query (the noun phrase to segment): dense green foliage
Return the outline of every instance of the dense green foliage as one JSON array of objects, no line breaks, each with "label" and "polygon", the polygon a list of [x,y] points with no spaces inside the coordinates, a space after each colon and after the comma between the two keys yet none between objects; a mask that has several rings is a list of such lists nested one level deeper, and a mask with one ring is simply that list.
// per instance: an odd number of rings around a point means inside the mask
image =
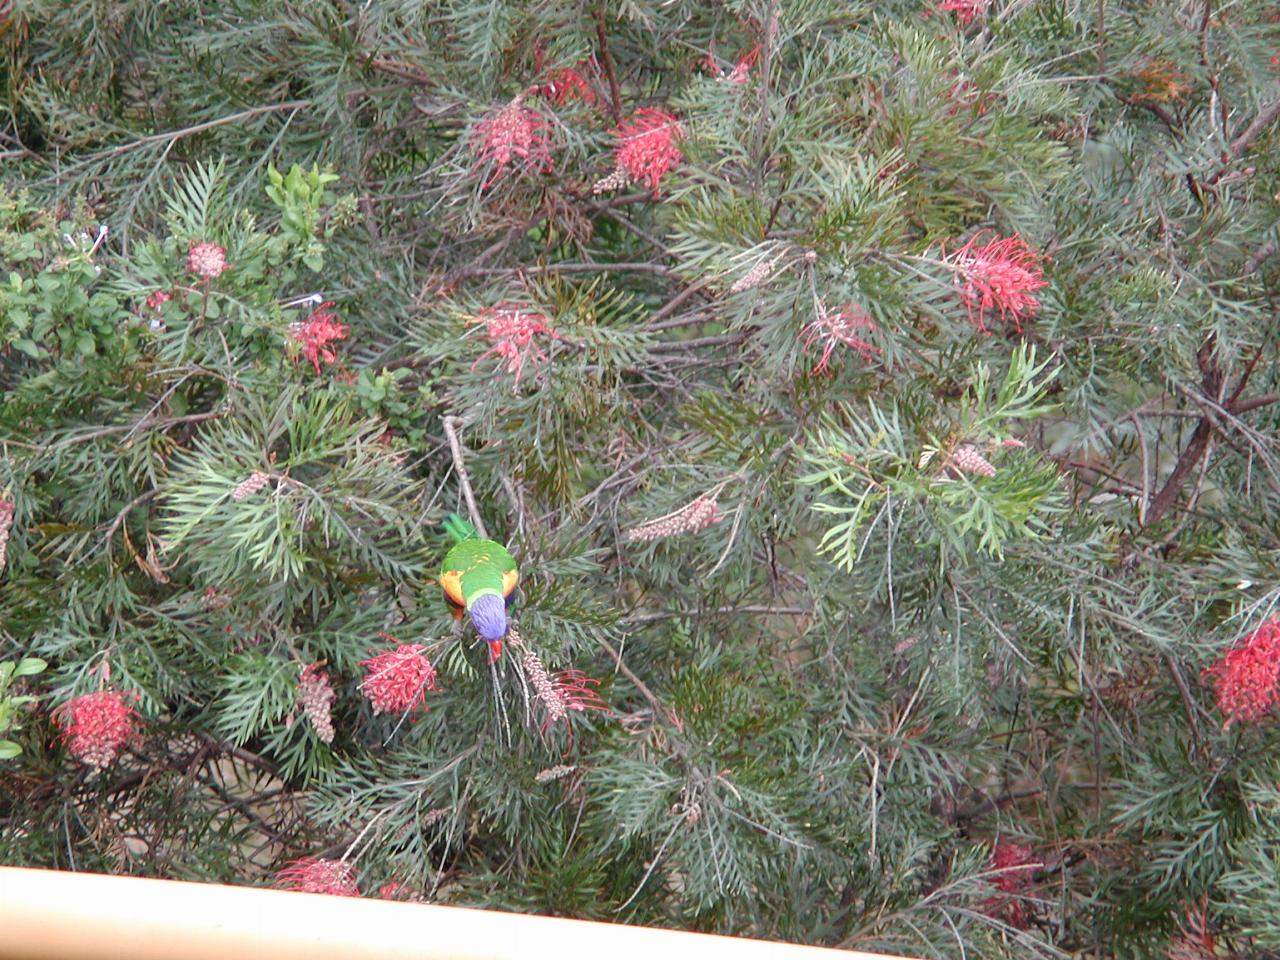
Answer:
[{"label": "dense green foliage", "polygon": [[[937,956],[1259,956],[1280,949],[1280,734],[1274,713],[1228,726],[1205,670],[1280,602],[1276,282],[1280,280],[1280,25],[1268,0],[997,0],[987,4],[813,0],[563,2],[19,0],[0,34],[0,498],[15,508],[0,578],[0,660],[49,663],[4,677],[0,785],[0,862],[264,885],[290,859],[347,857],[367,895],[393,879],[413,898]],[[609,706],[549,722],[517,646],[491,667],[473,633],[455,628],[436,581],[448,512],[468,513],[468,484],[490,536],[509,544],[521,567],[518,637],[551,670],[584,670]],[[137,709],[137,735],[103,771],[76,762],[57,707],[100,688],[121,691]],[[388,636],[425,647],[439,678],[417,715],[375,714],[360,684]],[[986,310],[971,286],[981,244],[1015,236],[1024,257]],[[645,180],[615,150],[660,115],[681,157]],[[299,683],[319,663],[334,688],[332,743],[302,711]],[[706,495],[720,520],[642,528]]]}]

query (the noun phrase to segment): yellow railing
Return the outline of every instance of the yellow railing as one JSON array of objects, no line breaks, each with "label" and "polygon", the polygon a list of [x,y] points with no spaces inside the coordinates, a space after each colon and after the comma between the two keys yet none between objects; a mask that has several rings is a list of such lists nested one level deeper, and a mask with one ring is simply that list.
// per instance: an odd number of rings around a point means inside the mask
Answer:
[{"label": "yellow railing", "polygon": [[295,893],[255,888],[0,867],[0,960],[410,960],[622,960],[626,958],[720,960],[887,960],[881,955],[639,927],[450,907]]}]

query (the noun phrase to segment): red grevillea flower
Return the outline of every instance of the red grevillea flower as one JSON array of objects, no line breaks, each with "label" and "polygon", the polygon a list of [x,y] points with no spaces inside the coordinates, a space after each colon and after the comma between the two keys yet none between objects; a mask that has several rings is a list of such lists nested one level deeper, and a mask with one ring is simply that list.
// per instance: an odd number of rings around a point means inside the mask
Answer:
[{"label": "red grevillea flower", "polygon": [[413,889],[401,881],[392,880],[385,883],[378,888],[376,895],[378,899],[406,901],[415,899]]},{"label": "red grevillea flower", "polygon": [[1256,722],[1264,717],[1280,699],[1280,618],[1272,617],[1245,637],[1214,664],[1205,670],[1202,675],[1213,678],[1218,708],[1226,718],[1224,729],[1236,722]]},{"label": "red grevillea flower", "polygon": [[468,322],[484,325],[491,346],[472,364],[472,371],[488,356],[496,355],[506,361],[507,372],[515,374],[515,387],[519,385],[527,361],[536,367],[548,361],[548,357],[534,341],[535,335],[545,335],[553,339],[559,338],[550,327],[545,316],[515,304],[500,303],[483,310]]},{"label": "red grevillea flower", "polygon": [[371,701],[375,714],[414,711],[425,706],[426,692],[437,690],[435,669],[423,652],[424,646],[419,644],[401,644],[395,650],[384,652],[359,663],[368,671],[359,688]]},{"label": "red grevillea flower", "polygon": [[305,320],[291,324],[290,332],[295,341],[300,344],[302,354],[313,366],[318,376],[321,372],[321,360],[328,365],[338,362],[338,356],[331,344],[346,338],[349,333],[349,327],[340,322],[339,318],[327,309],[335,304],[331,301],[320,304]]},{"label": "red grevillea flower", "polygon": [[596,690],[600,682],[575,669],[565,670],[552,674],[547,671],[540,657],[530,648],[522,647],[521,663],[529,682],[533,686],[535,695],[543,709],[542,730],[546,730],[554,723],[567,717],[570,711],[594,710],[609,713],[609,709]]},{"label": "red grevillea flower", "polygon": [[476,169],[490,163],[494,165],[494,174],[483,184],[482,189],[488,189],[516,159],[526,169],[538,166],[548,170],[552,167],[549,149],[548,123],[541,113],[524,105],[524,94],[520,94],[505,106],[490,113],[477,124],[471,138],[472,150],[476,158]]},{"label": "red grevillea flower", "polygon": [[859,336],[859,331],[876,330],[877,326],[865,310],[857,306],[847,305],[829,311],[823,303],[819,302],[816,318],[802,330],[806,352],[815,343],[821,342],[823,346],[822,356],[812,370],[814,374],[827,373],[829,360],[836,348],[843,345],[856,350],[866,362],[871,360],[880,350]]},{"label": "red grevillea flower", "polygon": [[1030,847],[999,840],[995,845],[988,866],[989,871],[997,871],[989,880],[1002,894],[986,899],[981,908],[984,913],[1020,929],[1025,929],[1027,925],[1027,906],[1024,899],[1034,882],[1033,872],[1043,864]]},{"label": "red grevillea flower", "polygon": [[187,261],[187,266],[189,271],[206,280],[212,280],[219,276],[227,267],[224,248],[212,242],[202,241],[190,245]]},{"label": "red grevillea flower", "polygon": [[61,738],[66,741],[71,755],[84,764],[97,769],[105,768],[115,760],[120,750],[134,736],[136,712],[127,700],[137,697],[114,690],[104,690],[74,698],[54,710],[53,719],[61,729]]},{"label": "red grevillea flower", "polygon": [[[558,106],[576,100],[593,107],[600,103],[600,96],[580,69],[576,67],[563,67],[552,72],[547,82],[537,88],[537,92]],[[584,61],[580,66],[594,73],[594,64]]]},{"label": "red grevillea flower", "polygon": [[280,889],[308,893],[358,897],[360,893],[357,882],[357,875],[354,865],[345,862],[313,857],[305,857],[288,864],[276,874],[275,886]]},{"label": "red grevillea flower", "polygon": [[331,707],[337,696],[320,662],[304,666],[298,684],[298,697],[305,714],[315,730],[318,737],[325,743],[331,743],[335,734],[331,714]]},{"label": "red grevillea flower", "polygon": [[617,141],[615,152],[616,170],[611,179],[620,177],[622,182],[613,182],[610,186],[619,186],[623,183],[646,183],[656,197],[660,180],[675,165],[683,160],[683,155],[674,142],[683,135],[683,129],[676,117],[664,111],[642,107],[614,131]]},{"label": "red grevillea flower", "polygon": [[719,79],[734,85],[745,85],[750,77],[750,71],[758,62],[762,52],[761,44],[757,43],[745,54],[738,60],[732,70],[728,73],[720,76]]},{"label": "red grevillea flower", "polygon": [[953,12],[961,24],[968,25],[975,19],[985,15],[992,0],[941,0],[936,9],[940,12]]},{"label": "red grevillea flower", "polygon": [[980,235],[976,235],[946,259],[956,271],[955,280],[973,323],[983,333],[989,333],[985,320],[995,311],[1003,321],[1011,320],[1020,333],[1022,320],[1034,316],[1041,305],[1032,293],[1048,285],[1040,265],[1046,258],[1026,244],[1019,235],[1005,237],[996,236],[979,245]]}]

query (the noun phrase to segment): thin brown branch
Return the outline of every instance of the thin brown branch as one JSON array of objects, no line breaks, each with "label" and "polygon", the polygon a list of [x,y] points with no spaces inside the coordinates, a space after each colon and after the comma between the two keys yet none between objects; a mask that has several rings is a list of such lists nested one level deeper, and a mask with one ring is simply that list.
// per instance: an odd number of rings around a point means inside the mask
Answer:
[{"label": "thin brown branch", "polygon": [[1096,15],[1097,50],[1097,73],[1101,75],[1105,74],[1107,57],[1106,52],[1106,11],[1105,0],[1097,0]]},{"label": "thin brown branch", "polygon": [[454,468],[466,502],[471,520],[481,538],[487,539],[488,535],[477,505],[466,467],[457,431],[463,424],[461,418],[454,416],[447,416],[442,419],[442,426],[450,446]]},{"label": "thin brown branch", "polygon": [[1259,138],[1265,129],[1280,116],[1280,99],[1277,99],[1263,108],[1255,119],[1231,144],[1230,148],[1233,156],[1238,157]]},{"label": "thin brown branch", "polygon": [[171,426],[205,421],[223,416],[224,411],[210,411],[202,413],[192,414],[175,417],[150,419],[146,417],[136,423],[98,428],[84,433],[65,438],[49,446],[52,449],[74,443],[84,442],[117,433],[131,433],[145,428],[165,429]]},{"label": "thin brown branch", "polygon": [[740,331],[736,333],[718,335],[679,341],[664,342],[650,346],[647,352],[654,353],[663,353],[680,352],[710,346],[732,345],[746,340],[750,335],[750,331]]},{"label": "thin brown branch", "polygon": [[91,163],[109,160],[145,146],[156,143],[168,143],[221,126],[238,122],[269,113],[304,110],[314,105],[312,100],[297,100],[257,107],[234,113],[218,119],[167,132],[145,136],[125,144],[82,158],[54,175],[55,181],[76,170]]},{"label": "thin brown branch", "polygon": [[1171,654],[1165,652],[1163,659],[1167,669],[1177,688],[1190,729],[1197,754],[1203,754],[1204,746],[1198,719],[1196,705],[1179,665]]},{"label": "thin brown branch", "polygon": [[1280,250],[1280,246],[1274,241],[1268,241],[1262,245],[1246,263],[1241,274],[1242,278],[1247,278],[1256,272],[1262,264]]},{"label": "thin brown branch", "polygon": [[601,64],[604,70],[610,91],[610,113],[615,123],[620,123],[622,115],[621,93],[614,62],[609,48],[604,4],[598,4],[594,11],[594,16],[599,47]]},{"label": "thin brown branch", "polygon": [[778,0],[770,0],[765,17],[761,39],[760,78],[758,105],[758,114],[752,136],[751,156],[755,170],[756,187],[758,191],[763,191],[766,160],[763,149],[769,118],[770,78],[772,70],[773,50],[778,31]]},{"label": "thin brown branch", "polygon": [[600,645],[614,660],[617,670],[625,676],[650,704],[654,711],[655,716],[664,718],[669,722],[679,731],[683,731],[683,725],[675,711],[664,705],[652,691],[622,660],[619,651],[604,638],[598,640]]},{"label": "thin brown branch", "polygon": [[708,610],[677,610],[635,614],[627,618],[631,623],[646,623],[677,618],[739,614],[801,616],[812,614],[812,609],[805,607],[791,606],[744,605],[742,606],[725,606]]},{"label": "thin brown branch", "polygon": [[611,273],[624,272],[651,273],[666,277],[674,273],[671,268],[661,264],[649,262],[624,262],[622,263],[560,263],[525,265],[510,267],[468,268],[468,273],[479,275],[497,275],[513,273],[528,275],[537,275],[545,273]]}]

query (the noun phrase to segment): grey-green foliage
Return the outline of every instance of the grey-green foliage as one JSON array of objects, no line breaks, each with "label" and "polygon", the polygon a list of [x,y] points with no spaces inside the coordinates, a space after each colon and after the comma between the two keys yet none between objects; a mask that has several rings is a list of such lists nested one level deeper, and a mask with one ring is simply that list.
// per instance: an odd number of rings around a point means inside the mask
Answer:
[{"label": "grey-green foliage", "polygon": [[[0,587],[0,634],[9,660],[37,653],[50,669],[26,680],[20,759],[0,769],[0,854],[6,862],[263,883],[289,858],[354,857],[365,893],[394,878],[425,899],[938,956],[1165,956],[1195,914],[1224,957],[1280,948],[1274,719],[1225,728],[1203,668],[1277,606],[1276,226],[1280,213],[1273,57],[1280,37],[1269,3],[992,2],[971,21],[923,2],[519,3],[514,0],[298,4],[39,0],[4,21],[0,126],[0,497],[16,505]],[[516,645],[492,668],[438,597],[443,515],[464,511],[463,465],[490,533],[510,544],[523,573],[513,615],[525,644],[552,670],[585,670],[610,707],[549,724]],[[105,682],[137,695],[144,733],[104,777],[83,777],[55,744],[48,709]],[[957,255],[967,240],[1017,235],[1045,259],[1034,313],[976,316]],[[616,168],[614,128],[643,106],[678,116],[683,158],[659,183],[592,192]],[[440,679],[415,716],[374,715],[360,662],[399,643],[422,644]],[[518,97],[544,119],[552,168],[476,156],[483,120]],[[321,663],[334,689],[334,742],[323,743],[297,698],[300,669]],[[628,531],[714,496],[719,522],[649,542]],[[1021,888],[991,869],[995,844],[1026,846],[1036,864]],[[819,371],[824,321],[843,310],[866,319]],[[298,330],[319,309],[350,329],[308,357]],[[206,281],[186,269],[193,242],[225,247],[227,272]],[[484,322],[505,311],[531,326],[504,347]],[[558,98],[563,68],[580,70],[591,94]],[[459,465],[443,417],[458,417]]]}]

